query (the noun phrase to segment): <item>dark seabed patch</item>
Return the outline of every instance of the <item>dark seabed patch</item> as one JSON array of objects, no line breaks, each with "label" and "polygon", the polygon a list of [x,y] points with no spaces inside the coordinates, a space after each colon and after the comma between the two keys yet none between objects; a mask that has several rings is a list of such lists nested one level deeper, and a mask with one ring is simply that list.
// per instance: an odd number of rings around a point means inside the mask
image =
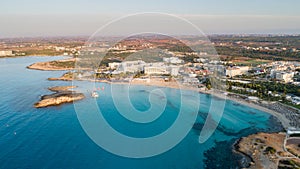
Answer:
[{"label": "dark seabed patch", "polygon": [[[237,139],[232,139],[228,141],[215,142],[216,145],[210,149],[205,152],[204,151],[205,159],[205,168],[210,169],[230,169],[243,168],[249,166],[250,161],[251,163],[251,158],[243,154],[234,151],[236,144],[240,138],[245,137],[249,135],[254,134],[258,132],[266,132],[270,133],[275,132],[279,132],[284,130],[278,119],[271,115],[267,122],[269,127],[265,129],[258,129],[254,127],[247,128],[240,131],[241,132],[233,133],[226,131],[226,128],[218,126],[217,130],[220,131],[226,135],[235,135]],[[202,129],[201,124],[195,124],[193,128],[197,130]]]}]

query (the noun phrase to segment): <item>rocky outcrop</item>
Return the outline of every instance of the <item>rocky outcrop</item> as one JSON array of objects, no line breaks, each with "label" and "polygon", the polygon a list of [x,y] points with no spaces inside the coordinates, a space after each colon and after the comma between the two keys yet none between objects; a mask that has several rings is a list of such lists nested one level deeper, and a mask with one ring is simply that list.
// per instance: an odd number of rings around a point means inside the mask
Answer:
[{"label": "rocky outcrop", "polygon": [[84,94],[80,93],[77,93],[73,91],[68,90],[75,87],[73,86],[55,86],[57,87],[52,87],[48,89],[55,92],[55,93],[48,95],[46,95],[42,96],[40,101],[34,104],[34,107],[39,108],[51,106],[56,106],[64,103],[68,103],[79,100],[85,98]]},{"label": "rocky outcrop", "polygon": [[51,91],[56,92],[69,91],[69,89],[72,89],[77,87],[75,86],[56,86],[52,87],[47,88]]}]

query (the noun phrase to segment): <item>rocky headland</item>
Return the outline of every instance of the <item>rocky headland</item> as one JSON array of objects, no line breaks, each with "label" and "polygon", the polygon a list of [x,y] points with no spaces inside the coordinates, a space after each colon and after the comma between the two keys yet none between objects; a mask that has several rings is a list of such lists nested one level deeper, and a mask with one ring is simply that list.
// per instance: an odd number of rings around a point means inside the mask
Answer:
[{"label": "rocky headland", "polygon": [[68,103],[79,100],[85,98],[84,94],[75,92],[70,90],[68,90],[76,87],[74,86],[57,86],[49,88],[49,90],[55,92],[55,93],[48,95],[46,95],[42,96],[40,101],[34,104],[34,107],[39,108],[51,106],[55,106],[60,105],[64,103]]},{"label": "rocky headland", "polygon": [[[300,166],[300,159],[289,151],[293,150],[285,148],[287,143],[289,145],[293,144],[288,140],[287,141],[286,134],[283,132],[280,133],[259,133],[247,136],[240,139],[235,143],[234,147],[235,151],[239,153],[246,158],[243,159],[249,159],[248,164],[246,168],[255,169],[275,168],[298,169]],[[300,142],[300,139],[296,144],[297,146]]]},{"label": "rocky headland", "polygon": [[74,68],[75,62],[75,58],[70,58],[72,59],[56,60],[57,61],[40,62],[35,63],[28,66],[26,67],[29,69],[39,70],[50,71],[56,71],[69,70],[73,70]]}]

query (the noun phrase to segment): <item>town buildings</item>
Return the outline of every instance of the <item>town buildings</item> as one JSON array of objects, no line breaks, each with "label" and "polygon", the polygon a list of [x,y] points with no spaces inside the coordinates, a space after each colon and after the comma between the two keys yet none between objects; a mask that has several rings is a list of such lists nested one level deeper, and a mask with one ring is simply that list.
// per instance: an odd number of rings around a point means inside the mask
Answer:
[{"label": "town buildings", "polygon": [[4,51],[0,51],[0,56],[14,56],[13,51],[11,50],[2,50]]},{"label": "town buildings", "polygon": [[179,57],[169,57],[171,58],[164,57],[163,60],[164,62],[174,64],[181,64],[185,62],[183,60],[178,58]]},{"label": "town buildings", "polygon": [[[165,62],[159,62],[147,63],[141,60],[131,61],[124,61],[120,63],[116,62],[109,63],[108,66],[109,69],[114,70],[113,74],[125,73],[129,73],[144,72],[144,74],[149,75],[166,75],[168,74],[174,76],[178,76],[179,74],[180,66],[174,64],[183,63],[183,60],[179,59],[176,57],[172,57],[170,58],[165,58],[163,59]],[[170,64],[166,64],[167,61]]]}]

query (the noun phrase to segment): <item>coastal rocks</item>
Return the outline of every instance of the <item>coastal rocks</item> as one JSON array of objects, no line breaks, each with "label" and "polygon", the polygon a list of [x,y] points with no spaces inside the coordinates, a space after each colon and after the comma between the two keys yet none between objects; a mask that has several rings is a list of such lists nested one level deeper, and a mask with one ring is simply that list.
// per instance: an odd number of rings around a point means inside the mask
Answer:
[{"label": "coastal rocks", "polygon": [[64,103],[68,103],[79,100],[85,98],[84,94],[80,93],[77,93],[73,91],[68,90],[75,87],[73,86],[55,86],[57,87],[53,87],[49,88],[49,90],[55,92],[55,93],[48,95],[46,95],[42,96],[40,101],[34,104],[34,107],[39,108],[51,106],[56,106]]},{"label": "coastal rocks", "polygon": [[53,77],[47,79],[50,81],[70,81],[75,80],[73,78],[73,74],[70,72],[68,72],[64,74],[60,77],[57,78]]},{"label": "coastal rocks", "polygon": [[204,161],[205,163],[204,168],[207,169],[235,169],[242,168],[240,165],[239,161],[240,161],[242,157],[239,154],[233,153],[231,144],[232,145],[234,141],[235,140],[228,140],[230,141],[225,141],[215,142],[215,146],[208,150],[204,152],[205,159]]},{"label": "coastal rocks", "polygon": [[56,86],[48,88],[48,90],[55,92],[69,91],[69,89],[72,89],[77,87],[75,86]]},{"label": "coastal rocks", "polygon": [[[214,168],[248,168],[248,167],[252,168],[259,167],[261,163],[257,163],[257,159],[259,159],[260,155],[257,151],[251,151],[255,149],[258,150],[263,150],[265,149],[256,148],[258,144],[264,144],[267,142],[263,140],[266,139],[264,136],[268,138],[276,138],[278,136],[274,133],[276,137],[271,137],[272,133],[271,134],[265,133],[265,135],[261,135],[258,139],[254,139],[255,134],[261,131],[268,132],[277,132],[282,131],[282,128],[279,121],[275,118],[271,116],[268,120],[267,124],[273,127],[269,128],[261,129],[255,126],[255,123],[249,127],[235,131],[230,128],[221,124],[222,123],[218,124],[217,130],[214,132],[219,132],[223,135],[230,136],[234,138],[234,139],[227,141],[215,141],[215,146],[208,150],[204,153],[205,157],[205,168],[209,169]],[[203,127],[204,123],[196,122],[193,126],[193,130],[199,134]],[[205,119],[208,117],[207,113],[203,113],[199,112],[199,116]],[[253,142],[250,140],[247,141],[248,136],[252,138]],[[262,154],[265,159],[269,159],[263,154]],[[246,140],[248,144],[244,144],[245,139]],[[276,145],[279,142],[273,141]],[[267,164],[273,164],[273,161]],[[273,145],[269,146],[278,148]],[[282,145],[281,143],[276,146]]]},{"label": "coastal rocks", "polygon": [[278,161],[282,158],[286,158],[292,157],[284,150],[283,145],[284,145],[285,133],[259,133],[251,135],[241,138],[235,145],[235,150],[240,153],[245,157],[250,158],[252,162],[248,163],[251,165],[247,167],[252,169],[261,168],[277,168]]},{"label": "coastal rocks", "polygon": [[49,81],[72,81],[72,79],[61,77],[57,77],[59,78],[52,77],[54,78],[48,78]]},{"label": "coastal rocks", "polygon": [[240,154],[241,156],[241,160],[240,158],[239,162],[240,165],[238,165],[242,168],[248,168],[252,165],[254,165],[254,162],[251,156],[242,151],[240,151],[240,143],[242,139],[241,137],[240,139],[236,141],[233,145],[233,152],[237,154]]}]

